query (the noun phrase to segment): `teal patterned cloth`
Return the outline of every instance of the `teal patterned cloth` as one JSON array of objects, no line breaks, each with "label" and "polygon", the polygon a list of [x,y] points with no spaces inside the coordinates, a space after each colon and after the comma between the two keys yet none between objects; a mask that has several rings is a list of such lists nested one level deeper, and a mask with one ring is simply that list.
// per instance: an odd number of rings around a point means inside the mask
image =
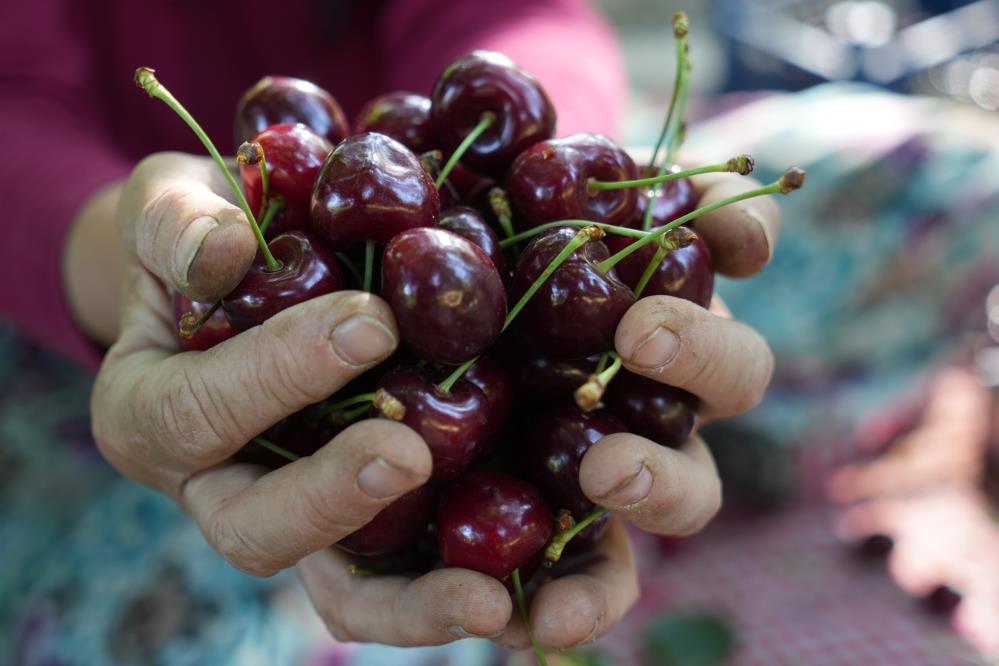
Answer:
[{"label": "teal patterned cloth", "polygon": [[[751,419],[804,451],[849,432],[855,418],[874,409],[945,358],[965,333],[983,328],[985,293],[999,278],[998,152],[994,119],[936,101],[900,98],[853,86],[825,86],[797,95],[764,99],[714,118],[691,135],[691,151],[721,158],[746,150],[756,155],[761,180],[770,180],[792,162],[808,168],[807,188],[783,201],[784,224],[776,257],[760,276],[744,281],[722,280],[719,288],[737,316],[763,332],[777,352],[778,370],[774,388]],[[291,572],[263,581],[234,571],[206,545],[196,527],[168,498],[120,477],[103,462],[90,439],[87,412],[91,377],[28,345],[9,330],[0,329],[0,503],[0,661],[21,666],[115,664],[325,664],[376,665],[505,663],[506,656],[483,641],[463,641],[443,648],[410,650],[337,644],[327,637]],[[651,610],[644,603],[614,636],[648,621]],[[645,552],[643,562],[655,568],[657,554]]]}]

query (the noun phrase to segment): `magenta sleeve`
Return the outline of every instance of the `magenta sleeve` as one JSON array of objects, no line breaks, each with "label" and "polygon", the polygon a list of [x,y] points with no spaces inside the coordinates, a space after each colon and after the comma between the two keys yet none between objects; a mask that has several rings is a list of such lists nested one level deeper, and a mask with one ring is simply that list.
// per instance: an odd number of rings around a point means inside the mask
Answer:
[{"label": "magenta sleeve", "polygon": [[[4,286],[0,291],[0,316],[31,338],[94,368],[101,352],[82,334],[71,317],[63,292],[61,269],[64,237],[75,214],[87,197],[101,186],[129,173],[129,162],[116,154],[101,116],[101,106],[88,76],[88,58],[76,42],[66,4],[51,0],[13,1],[8,20],[0,23],[0,71],[0,124],[4,129],[4,159],[0,160],[0,199],[3,203],[4,220],[0,227],[0,263],[4,268]],[[94,266],[96,280],[102,267]]]},{"label": "magenta sleeve", "polygon": [[580,131],[597,132],[616,137],[627,90],[622,61],[615,35],[603,19],[583,0],[476,0],[461,2],[446,0],[394,0],[384,15],[380,28],[382,54],[389,87],[428,93],[438,73],[456,57],[478,48],[492,49],[507,54],[539,79],[552,99],[558,114],[558,134],[562,136]]}]

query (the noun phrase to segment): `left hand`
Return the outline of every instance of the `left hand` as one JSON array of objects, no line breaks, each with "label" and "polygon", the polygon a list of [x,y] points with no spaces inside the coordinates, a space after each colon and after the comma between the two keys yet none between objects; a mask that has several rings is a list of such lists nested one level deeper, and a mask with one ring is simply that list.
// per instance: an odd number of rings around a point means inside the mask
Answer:
[{"label": "left hand", "polygon": [[[592,642],[614,627],[638,597],[637,571],[623,520],[659,535],[686,536],[701,530],[721,507],[721,487],[711,453],[696,432],[682,448],[670,449],[633,434],[611,434],[591,447],[581,462],[580,485],[590,499],[613,512],[608,530],[586,564],[539,588],[530,604],[530,619],[536,640],[545,648],[564,649]],[[709,311],[682,299],[653,295],[636,302],[621,321],[616,333],[616,348],[628,370],[660,382],[685,389],[701,398],[700,422],[737,415],[759,403],[773,372],[773,355],[763,338],[751,328],[734,320],[716,296]],[[710,245],[717,272],[733,277],[747,277],[761,270],[771,259],[779,228],[779,210],[769,196],[740,202],[697,219],[692,226]],[[758,186],[754,180],[729,174],[712,174],[694,178],[701,206]],[[523,650],[530,645],[518,612],[496,642]]]}]

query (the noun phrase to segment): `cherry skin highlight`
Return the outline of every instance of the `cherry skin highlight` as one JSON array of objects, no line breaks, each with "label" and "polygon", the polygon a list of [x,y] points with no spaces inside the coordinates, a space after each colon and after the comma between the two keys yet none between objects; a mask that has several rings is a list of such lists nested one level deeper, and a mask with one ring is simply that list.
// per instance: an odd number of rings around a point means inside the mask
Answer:
[{"label": "cherry skin highlight", "polygon": [[489,256],[500,275],[505,278],[507,274],[507,266],[498,237],[495,232],[476,209],[465,206],[453,206],[441,212],[439,226],[463,237],[479,247]]},{"label": "cherry skin highlight", "polygon": [[622,369],[609,385],[603,399],[608,409],[624,422],[632,433],[645,437],[663,446],[677,449],[686,442],[692,432],[698,403],[697,397],[679,388],[662,384]]},{"label": "cherry skin highlight", "polygon": [[266,76],[249,89],[238,102],[235,123],[235,145],[239,146],[272,125],[287,123],[302,123],[335,146],[349,134],[349,125],[340,105],[330,93],[306,80],[280,76]]},{"label": "cherry skin highlight", "polygon": [[[696,209],[697,205],[696,192],[689,178],[681,178],[676,180],[668,181],[658,186],[658,193],[653,206],[653,214],[650,228],[656,228],[664,225]],[[648,190],[642,190],[638,192],[635,212],[631,219],[622,225],[638,229],[642,227],[650,198]],[[657,175],[657,170],[649,166],[640,169],[641,177],[648,177]],[[676,172],[682,170],[680,166],[674,165],[669,168],[668,172]]]},{"label": "cherry skin highlight", "polygon": [[424,485],[401,496],[386,507],[362,528],[338,541],[335,545],[342,550],[360,556],[375,556],[387,554],[413,545],[427,532],[428,526],[434,516],[439,488],[431,485]]}]

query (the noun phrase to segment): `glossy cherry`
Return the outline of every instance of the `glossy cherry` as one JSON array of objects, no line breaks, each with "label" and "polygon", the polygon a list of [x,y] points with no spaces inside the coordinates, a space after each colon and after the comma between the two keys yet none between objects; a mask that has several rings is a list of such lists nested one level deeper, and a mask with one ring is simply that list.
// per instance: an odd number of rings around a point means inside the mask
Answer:
[{"label": "glossy cherry", "polygon": [[538,354],[519,357],[513,361],[513,373],[518,386],[531,400],[548,405],[557,404],[569,405],[574,403],[574,393],[596,370],[599,360],[599,354],[582,359],[558,359]]},{"label": "glossy cherry", "polygon": [[529,227],[563,219],[583,219],[621,226],[631,220],[634,214],[638,195],[634,188],[597,191],[588,188],[589,180],[608,181],[631,180],[637,178],[637,170],[631,157],[611,140],[601,135],[591,134],[576,134],[564,138],[554,139],[536,144],[521,154],[512,165],[506,177],[505,186],[512,204],[519,214],[520,223]]},{"label": "glossy cherry", "polygon": [[339,290],[344,286],[336,257],[312,235],[301,231],[293,231],[278,236],[267,245],[281,265],[277,270],[270,271],[259,254],[243,279],[235,289],[222,299],[222,307],[229,322],[237,333],[262,323],[278,312],[312,298]]},{"label": "glossy cherry", "polygon": [[370,132],[347,138],[330,153],[316,181],[311,200],[311,221],[313,230],[336,250],[346,249],[358,242],[371,240],[384,244],[401,232],[411,228],[436,226],[441,203],[434,182],[413,153],[396,140],[382,134]]},{"label": "glossy cherry", "polygon": [[340,105],[330,93],[311,82],[296,78],[277,76],[265,76],[244,94],[238,103],[235,122],[235,145],[239,146],[272,125],[287,123],[302,123],[335,146],[349,134],[349,125]]},{"label": "glossy cherry", "polygon": [[[495,436],[489,418],[490,407],[485,394],[471,382],[461,379],[447,392],[439,390],[427,374],[412,369],[398,369],[388,374],[379,386],[397,399],[406,408],[402,422],[413,429],[423,438],[431,452],[433,463],[432,481],[437,482],[455,477],[478,457]],[[372,415],[382,416],[375,408]]]},{"label": "glossy cherry", "polygon": [[631,432],[652,440],[663,446],[678,448],[684,444],[692,431],[698,403],[697,397],[681,389],[659,383],[622,369],[609,385],[603,399],[607,408],[623,421]]},{"label": "glossy cherry", "polygon": [[336,546],[345,551],[359,556],[378,556],[399,550],[415,543],[426,534],[429,524],[434,517],[438,494],[438,487],[431,485],[424,485],[398,498],[380,512],[368,523],[360,529],[337,542]]},{"label": "glossy cherry", "polygon": [[[224,313],[220,307],[206,320],[202,326],[189,337],[177,334],[178,345],[182,351],[200,351],[208,349],[232,337],[236,334],[226,318]],[[199,318],[214,306],[209,304],[192,301],[180,294],[175,292],[173,296],[173,312],[175,321],[179,323],[184,316],[189,314]]]},{"label": "glossy cherry", "polygon": [[382,261],[382,294],[391,306],[399,327],[403,343],[419,357],[439,363],[459,364],[479,355],[489,347],[501,332],[506,314],[506,296],[502,280],[489,256],[478,246],[461,236],[442,228],[414,228],[400,233],[386,246]]},{"label": "glossy cherry", "polygon": [[537,80],[504,55],[495,52],[479,50],[461,57],[446,67],[436,82],[431,95],[431,118],[440,146],[446,153],[453,151],[487,113],[494,117],[493,123],[471,146],[461,159],[462,163],[477,172],[498,177],[502,176],[516,157],[531,145],[554,136],[556,115],[550,100]]},{"label": "glossy cherry", "polygon": [[489,256],[500,275],[506,278],[507,274],[507,266],[498,237],[495,232],[476,209],[465,206],[456,206],[441,211],[439,226],[465,238],[479,247]]},{"label": "glossy cherry", "polygon": [[[280,124],[269,127],[251,140],[263,147],[268,170],[269,197],[282,199],[284,206],[266,229],[267,236],[272,238],[288,230],[308,230],[311,195],[318,174],[326,158],[332,150],[332,145],[327,140],[300,124]],[[259,218],[263,217],[262,202],[262,177],[258,165],[242,164],[240,169],[244,190],[251,209],[256,212]]]},{"label": "glossy cherry", "polygon": [[[614,268],[602,273],[597,264],[609,256],[606,246],[600,241],[591,241],[576,250],[552,275],[535,294],[514,322],[517,334],[534,351],[556,358],[582,358],[613,348],[615,330],[622,316],[635,301],[634,293],[617,278]],[[521,297],[557,255],[576,235],[577,229],[560,227],[540,233],[527,246],[518,263],[511,286],[510,300],[515,301]]]},{"label": "glossy cherry", "polygon": [[432,150],[436,143],[430,120],[431,102],[429,98],[413,93],[398,91],[381,95],[369,101],[358,114],[354,124],[354,133],[376,132],[392,137],[417,154]]},{"label": "glossy cherry", "polygon": [[501,363],[492,357],[485,356],[478,359],[463,375],[463,380],[475,385],[485,395],[488,405],[489,438],[483,445],[482,455],[487,455],[497,448],[509,422],[513,398],[513,385],[509,376]]},{"label": "glossy cherry", "polygon": [[[327,444],[347,426],[336,426],[327,419],[320,418],[313,408],[307,408],[283,419],[263,433],[263,438],[276,445],[300,457],[311,455]],[[236,461],[261,465],[274,470],[290,463],[288,459],[251,440],[233,456]]]},{"label": "glossy cherry", "polygon": [[497,472],[472,472],[462,476],[443,491],[438,510],[438,547],[445,566],[467,568],[504,580],[516,569],[523,567],[541,551],[551,535],[553,524],[552,512],[540,491],[525,481]]},{"label": "glossy cherry", "polygon": [[[686,299],[704,307],[709,305],[714,289],[714,269],[710,250],[702,237],[697,237],[687,246],[670,251],[656,269],[643,291],[641,296],[664,295]],[[649,243],[626,257],[615,266],[618,276],[628,286],[634,288],[642,277],[649,263],[654,257],[658,248],[657,244]],[[609,236],[603,240],[612,254],[630,245],[635,239],[619,236]]]},{"label": "glossy cherry", "polygon": [[[675,180],[669,181],[659,186],[657,195],[653,207],[653,215],[650,228],[662,226],[696,209],[697,203],[696,193],[692,183],[687,177]],[[639,230],[642,226],[650,198],[648,191],[642,190],[638,192],[635,211],[630,221],[623,224]],[[652,176],[656,175],[657,170],[647,166],[640,169],[641,177]],[[669,168],[670,173],[682,170],[680,166],[674,165]]]}]

